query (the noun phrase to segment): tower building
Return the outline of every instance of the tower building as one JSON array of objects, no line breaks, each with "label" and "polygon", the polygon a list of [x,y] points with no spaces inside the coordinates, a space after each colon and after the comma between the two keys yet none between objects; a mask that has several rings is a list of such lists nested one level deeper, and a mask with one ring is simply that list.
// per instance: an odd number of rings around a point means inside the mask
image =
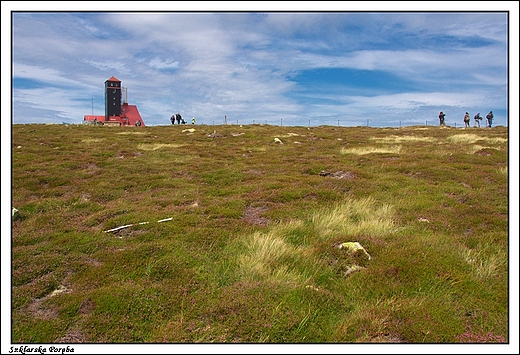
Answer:
[{"label": "tower building", "polygon": [[[84,122],[112,126],[146,126],[137,108],[137,106],[128,104],[127,95],[127,88],[122,87],[120,80],[113,76],[105,81],[105,115],[84,115]],[[123,93],[124,95],[123,102],[122,99]]]},{"label": "tower building", "polygon": [[105,120],[108,121],[111,116],[121,116],[121,99],[122,95],[121,88],[121,82],[113,76],[105,81]]}]

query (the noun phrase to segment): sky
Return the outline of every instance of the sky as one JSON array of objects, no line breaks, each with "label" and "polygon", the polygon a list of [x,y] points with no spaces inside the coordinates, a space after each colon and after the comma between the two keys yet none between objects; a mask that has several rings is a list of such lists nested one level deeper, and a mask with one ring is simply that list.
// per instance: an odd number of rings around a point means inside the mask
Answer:
[{"label": "sky", "polygon": [[104,82],[114,75],[128,91],[128,103],[137,106],[146,125],[168,125],[171,114],[179,112],[189,121],[194,116],[198,124],[246,124],[259,123],[289,126],[314,126],[325,125],[391,127],[414,125],[439,125],[438,113],[444,111],[447,125],[463,127],[463,116],[467,110],[472,117],[479,111],[483,117],[492,109],[495,125],[508,126],[509,22],[508,11],[475,11],[468,6],[468,11],[394,11],[368,12],[359,10],[271,11],[198,11],[110,12],[94,6],[89,12],[64,12],[35,11],[29,6],[13,6],[11,21],[12,123],[82,123],[84,115],[104,115]]},{"label": "sky", "polygon": [[[82,124],[84,115],[104,115],[104,82],[114,75],[128,89],[128,103],[137,106],[147,126],[170,125],[170,115],[179,112],[189,121],[195,116],[197,124],[268,124],[288,126],[316,126],[325,125],[391,127],[415,125],[438,125],[438,111],[444,111],[447,125],[462,127],[464,113],[486,115],[491,109],[495,117],[493,124],[510,127],[509,179],[518,181],[518,1],[462,2],[326,2],[153,2],[62,2],[2,1],[2,226],[2,236],[9,234],[10,184],[10,128],[11,124]],[[511,216],[518,214],[518,183],[510,184]],[[518,220],[512,217],[510,225],[512,252],[517,253]],[[511,302],[512,335],[518,331],[517,303]],[[2,298],[2,314],[10,314],[9,295]],[[408,349],[383,347],[372,351],[407,353]],[[510,259],[514,281],[518,273],[518,257]],[[488,353],[491,348],[475,345],[469,353]],[[316,353],[316,348],[306,345],[294,353]],[[518,299],[518,285],[515,281],[512,285],[512,300]],[[10,239],[2,238],[2,251],[10,250]],[[255,349],[225,348],[226,354]],[[9,343],[10,334],[2,331],[2,344]],[[10,267],[8,257],[2,259],[2,271]],[[513,353],[518,352],[518,338],[512,338]],[[9,330],[9,319],[2,317],[2,328]],[[10,288],[3,277],[2,294]],[[336,348],[326,347],[327,353],[336,353]],[[133,346],[126,353],[143,350]],[[125,12],[113,12],[115,6]]]}]

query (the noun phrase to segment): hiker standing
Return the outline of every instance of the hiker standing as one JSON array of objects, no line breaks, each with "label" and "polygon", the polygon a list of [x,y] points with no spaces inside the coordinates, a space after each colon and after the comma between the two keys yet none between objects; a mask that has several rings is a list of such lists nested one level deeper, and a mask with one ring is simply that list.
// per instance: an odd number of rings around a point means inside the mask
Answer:
[{"label": "hiker standing", "polygon": [[492,125],[492,121],[494,117],[494,116],[491,110],[486,116],[488,122],[488,126],[490,129]]},{"label": "hiker standing", "polygon": [[477,113],[474,117],[475,123],[475,127],[479,126],[478,127],[480,128],[480,121],[482,120],[482,116],[481,118],[480,113]]},{"label": "hiker standing", "polygon": [[171,123],[172,125],[175,124],[175,114],[173,114],[170,118]]},{"label": "hiker standing", "polygon": [[441,126],[445,124],[445,114],[441,111],[439,114],[440,126],[441,124]]},{"label": "hiker standing", "polygon": [[182,117],[179,112],[176,114],[176,118],[177,124],[181,124]]},{"label": "hiker standing", "polygon": [[468,112],[466,112],[463,119],[464,121],[465,128],[469,128],[470,126],[470,117]]},{"label": "hiker standing", "polygon": [[191,122],[194,126],[195,123],[195,119],[196,118],[192,117]]}]

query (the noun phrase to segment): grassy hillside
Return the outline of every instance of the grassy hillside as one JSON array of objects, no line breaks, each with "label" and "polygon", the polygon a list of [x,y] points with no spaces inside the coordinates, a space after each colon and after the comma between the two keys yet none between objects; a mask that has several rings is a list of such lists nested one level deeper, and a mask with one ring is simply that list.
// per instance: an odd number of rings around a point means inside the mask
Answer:
[{"label": "grassy hillside", "polygon": [[86,125],[12,125],[12,205],[19,211],[12,223],[12,341],[23,343],[186,343],[263,343],[379,342],[420,343],[508,343],[508,131],[505,127],[461,129],[433,127],[380,128],[356,127],[199,126],[105,127]]}]

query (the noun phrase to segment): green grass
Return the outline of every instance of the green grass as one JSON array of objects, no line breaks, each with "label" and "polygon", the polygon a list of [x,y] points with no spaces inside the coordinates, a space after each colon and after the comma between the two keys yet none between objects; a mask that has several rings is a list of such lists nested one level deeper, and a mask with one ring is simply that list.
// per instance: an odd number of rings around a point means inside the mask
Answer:
[{"label": "green grass", "polygon": [[[18,209],[21,217],[12,221],[12,343],[505,343],[509,342],[508,130],[504,128],[460,130],[435,127],[407,127],[399,129],[354,127],[198,126],[193,133],[176,126],[110,128],[85,125],[12,125],[12,205]],[[359,242],[370,256],[338,247],[345,242]],[[132,224],[115,232],[104,231]]]}]

